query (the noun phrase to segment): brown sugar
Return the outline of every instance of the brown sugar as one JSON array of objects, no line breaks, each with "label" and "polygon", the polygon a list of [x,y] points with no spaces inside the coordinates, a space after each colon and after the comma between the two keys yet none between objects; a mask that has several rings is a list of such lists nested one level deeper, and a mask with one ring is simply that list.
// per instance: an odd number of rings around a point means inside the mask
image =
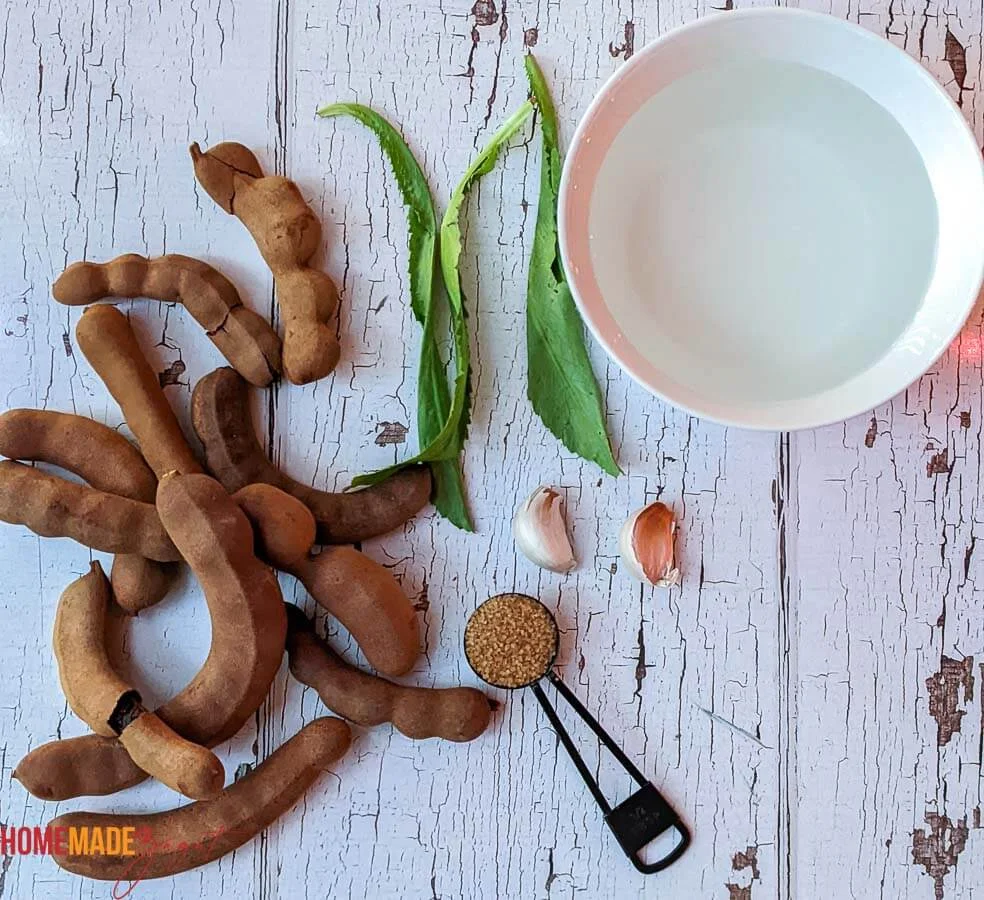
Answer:
[{"label": "brown sugar", "polygon": [[558,639],[556,624],[551,614],[534,598],[521,594],[503,594],[491,598],[480,606],[471,617],[465,629],[465,653],[476,674],[489,684],[507,688],[522,687],[539,679],[548,671],[556,654]]}]

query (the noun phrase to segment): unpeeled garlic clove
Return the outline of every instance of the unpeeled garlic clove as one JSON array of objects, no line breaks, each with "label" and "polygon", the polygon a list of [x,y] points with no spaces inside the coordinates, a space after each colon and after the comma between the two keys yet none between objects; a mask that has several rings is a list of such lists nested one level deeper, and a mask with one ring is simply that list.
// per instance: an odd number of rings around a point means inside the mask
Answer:
[{"label": "unpeeled garlic clove", "polygon": [[564,518],[564,503],[562,495],[553,487],[540,486],[519,507],[513,521],[513,535],[517,548],[534,564],[558,573],[568,572],[577,565]]},{"label": "unpeeled garlic clove", "polygon": [[674,539],[676,524],[672,510],[662,502],[656,502],[634,512],[626,521],[619,534],[619,548],[622,559],[630,573],[640,580],[662,587],[679,584],[680,572],[674,565]]}]

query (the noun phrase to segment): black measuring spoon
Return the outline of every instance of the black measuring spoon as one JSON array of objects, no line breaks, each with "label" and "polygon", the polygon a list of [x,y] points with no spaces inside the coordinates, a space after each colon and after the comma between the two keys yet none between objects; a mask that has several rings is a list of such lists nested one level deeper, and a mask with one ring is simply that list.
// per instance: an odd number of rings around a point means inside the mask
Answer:
[{"label": "black measuring spoon", "polygon": [[[553,670],[559,644],[559,634],[553,614],[538,599],[522,594],[501,594],[486,600],[470,617],[465,630],[465,653],[470,666],[481,679],[492,686],[507,689],[530,688],[604,815],[604,820],[635,867],[644,874],[659,872],[680,858],[692,841],[689,830],[659,791],[644,776]],[[543,690],[542,680],[548,680],[593,732],[640,788],[614,807],[610,805]],[[679,834],[679,841],[664,857],[652,862],[643,861],[640,851],[671,828]]]}]

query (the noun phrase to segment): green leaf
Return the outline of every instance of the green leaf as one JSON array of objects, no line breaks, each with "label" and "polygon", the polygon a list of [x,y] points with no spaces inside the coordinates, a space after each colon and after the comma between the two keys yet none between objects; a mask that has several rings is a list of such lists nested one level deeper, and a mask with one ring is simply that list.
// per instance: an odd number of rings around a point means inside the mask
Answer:
[{"label": "green leaf", "polygon": [[479,176],[491,170],[502,148],[532,113],[532,105],[526,101],[500,128],[470,166],[453,193],[440,230],[441,245],[440,250],[441,269],[450,302],[451,324],[456,371],[450,412],[440,432],[429,445],[410,461],[355,479],[353,485],[367,485],[377,483],[404,466],[412,463],[456,459],[460,454],[468,423],[470,352],[463,295],[460,284],[459,265],[462,246],[459,224],[460,211],[469,188]]},{"label": "green leaf", "polygon": [[[426,178],[411,150],[396,129],[383,117],[372,109],[358,104],[340,103],[323,107],[317,114],[325,118],[343,115],[352,116],[373,131],[390,163],[407,211],[411,309],[423,329],[419,363],[417,420],[420,445],[424,451],[413,459],[385,470],[389,474],[420,459],[439,436],[451,412],[451,401],[445,366],[441,356],[434,328],[434,278],[437,256],[437,221],[433,202]],[[440,513],[462,529],[474,531],[469,515],[460,464],[460,451],[455,457],[430,460],[434,483],[433,502]],[[380,480],[375,474],[356,478],[352,484],[375,483]]]},{"label": "green leaf", "polygon": [[452,404],[452,417],[457,416],[457,440],[463,446],[470,418],[470,352],[466,327],[464,297],[460,281],[460,259],[463,244],[459,222],[463,204],[470,188],[479,177],[492,170],[501,151],[534,111],[532,104],[527,100],[504,122],[468,168],[451,195],[440,229],[440,267],[450,303],[456,357],[459,361]]},{"label": "green leaf", "polygon": [[584,326],[572,297],[561,261],[557,229],[557,204],[562,166],[555,109],[543,73],[532,55],[527,55],[525,63],[530,87],[540,113],[543,144],[537,218],[528,276],[527,317],[528,396],[534,409],[546,426],[571,451],[596,463],[609,474],[618,475],[620,470],[614,458],[607,432],[601,394],[594,376],[584,339]]}]

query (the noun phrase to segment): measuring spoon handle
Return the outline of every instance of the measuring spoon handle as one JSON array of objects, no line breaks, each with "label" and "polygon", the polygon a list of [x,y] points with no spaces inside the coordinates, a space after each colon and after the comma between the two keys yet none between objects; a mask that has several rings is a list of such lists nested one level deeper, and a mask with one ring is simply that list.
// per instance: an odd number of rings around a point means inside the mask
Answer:
[{"label": "measuring spoon handle", "polygon": [[[552,670],[546,676],[568,703],[641,788],[613,808],[608,802],[544,691],[540,682],[533,683],[530,687],[571,759],[604,815],[606,823],[635,867],[645,875],[661,871],[678,859],[692,842],[689,830],[659,791],[642,774],[593,716]],[[676,829],[679,839],[669,853],[654,862],[645,862],[639,854],[645,846],[670,829]]]}]

